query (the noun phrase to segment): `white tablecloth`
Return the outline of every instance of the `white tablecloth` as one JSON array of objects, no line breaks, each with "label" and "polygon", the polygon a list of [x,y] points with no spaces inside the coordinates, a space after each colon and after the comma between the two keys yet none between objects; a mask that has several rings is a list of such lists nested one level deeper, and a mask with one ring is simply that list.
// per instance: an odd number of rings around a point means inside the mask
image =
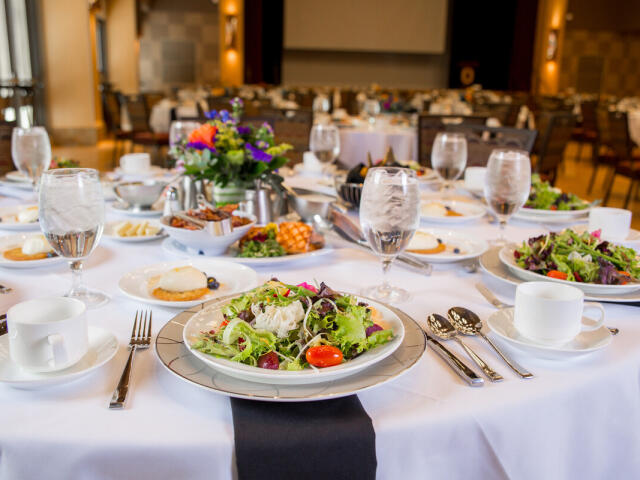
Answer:
[{"label": "white tablecloth", "polygon": [[415,128],[399,126],[384,126],[365,127],[340,128],[340,135],[341,149],[339,157],[341,162],[350,168],[360,163],[367,163],[367,152],[370,152],[374,162],[383,158],[388,148],[392,146],[396,159],[402,161],[417,160],[417,134]]},{"label": "white tablecloth", "polygon": [[[529,381],[518,379],[479,339],[467,340],[505,376],[505,381],[475,389],[465,386],[430,350],[409,373],[387,384],[358,395],[375,424],[379,479],[567,479],[640,478],[640,309],[608,304],[606,323],[622,330],[608,349],[586,357],[557,362],[536,359],[515,349],[508,349],[517,360],[537,375]],[[112,330],[122,345],[114,360],[93,374],[74,383],[38,391],[20,391],[0,385],[0,480],[45,479],[49,480],[147,478],[157,480],[183,478],[208,480],[233,477],[233,426],[228,399],[181,381],[164,370],[151,349],[136,355],[132,394],[126,411],[109,411],[106,406],[126,360],[126,349],[133,315],[142,305],[123,296],[116,287],[120,276],[131,269],[169,259],[161,250],[160,243],[124,244],[104,239],[86,264],[85,283],[112,294],[112,301],[103,308],[89,312],[89,324]],[[437,270],[428,278],[395,266],[390,273],[391,281],[413,292],[413,301],[398,306],[424,325],[425,315],[459,305],[473,309],[485,320],[494,310],[472,286],[483,276],[456,270]],[[284,281],[323,280],[336,289],[353,291],[380,279],[380,266],[372,254],[343,248],[330,260],[260,270],[263,279],[276,275]],[[47,295],[60,295],[69,287],[70,273],[65,265],[35,270],[0,270],[0,284],[13,286],[16,293],[0,296],[2,312],[16,301]],[[475,237],[494,238],[498,228],[483,221],[456,229]],[[539,232],[540,228],[520,224],[507,227],[507,236],[516,239]],[[154,332],[176,314],[175,310],[153,307]],[[496,290],[507,300],[512,300],[510,287]],[[16,203],[15,199],[0,198],[0,206]],[[463,356],[457,345],[448,343],[448,347]]]}]

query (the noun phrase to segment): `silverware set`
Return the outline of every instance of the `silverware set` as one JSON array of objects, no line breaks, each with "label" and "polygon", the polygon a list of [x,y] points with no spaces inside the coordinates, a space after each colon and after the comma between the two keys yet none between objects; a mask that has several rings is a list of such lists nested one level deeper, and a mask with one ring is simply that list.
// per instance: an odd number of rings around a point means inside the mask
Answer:
[{"label": "silverware set", "polygon": [[119,382],[114,392],[109,405],[109,409],[123,409],[125,405],[131,381],[131,374],[134,356],[137,350],[143,350],[149,348],[151,342],[152,322],[152,311],[137,311],[135,317],[129,346],[130,352]]},{"label": "silverware set", "polygon": [[[488,337],[482,331],[482,322],[478,316],[470,310],[463,307],[453,307],[448,310],[447,317],[434,313],[427,317],[427,324],[429,329],[435,337],[445,341],[450,340],[457,342],[491,382],[499,382],[505,378],[495,370],[470,347],[460,339],[459,334],[466,336],[477,336],[485,340],[505,363],[522,379],[533,378],[534,375],[508,356]],[[485,382],[468,366],[427,333],[427,339],[433,350],[446,361],[457,374],[471,386],[482,386]]]}]

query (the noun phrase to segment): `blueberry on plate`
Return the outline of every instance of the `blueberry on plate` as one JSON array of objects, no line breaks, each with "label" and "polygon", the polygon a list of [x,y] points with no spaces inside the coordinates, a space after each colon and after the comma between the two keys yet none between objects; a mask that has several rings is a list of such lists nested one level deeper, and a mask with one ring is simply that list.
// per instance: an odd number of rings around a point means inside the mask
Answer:
[{"label": "blueberry on plate", "polygon": [[215,290],[219,288],[220,287],[220,283],[213,277],[207,277],[207,288],[211,290]]}]

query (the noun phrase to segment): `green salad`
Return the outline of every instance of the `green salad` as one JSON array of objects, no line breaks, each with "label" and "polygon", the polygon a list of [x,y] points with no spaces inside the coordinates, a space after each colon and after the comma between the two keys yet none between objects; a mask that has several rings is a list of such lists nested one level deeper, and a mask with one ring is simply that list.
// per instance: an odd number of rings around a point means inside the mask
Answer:
[{"label": "green salad", "polygon": [[247,238],[242,240],[240,244],[240,251],[237,257],[254,258],[279,257],[286,255],[286,250],[276,241],[277,229],[277,225],[271,223],[263,228],[254,231],[247,235]]},{"label": "green salad", "polygon": [[224,319],[217,328],[203,333],[192,347],[209,355],[266,369],[299,370],[306,368],[320,368],[333,366],[354,358],[366,351],[388,342],[393,338],[393,332],[373,322],[379,312],[352,296],[336,292],[323,283],[317,288],[308,284],[288,285],[274,279],[233,300],[222,309]]},{"label": "green salad", "polygon": [[640,279],[640,262],[634,250],[623,246],[615,245],[600,239],[600,231],[579,234],[568,229],[560,233],[551,233],[530,238],[514,251],[514,257],[518,265],[523,268],[553,278],[578,282],[608,285],[621,285]]},{"label": "green salad", "polygon": [[590,205],[574,194],[570,193],[563,193],[560,189],[553,187],[546,181],[541,180],[539,174],[533,174],[530,194],[523,208],[543,210],[559,210],[561,211],[585,209]]}]

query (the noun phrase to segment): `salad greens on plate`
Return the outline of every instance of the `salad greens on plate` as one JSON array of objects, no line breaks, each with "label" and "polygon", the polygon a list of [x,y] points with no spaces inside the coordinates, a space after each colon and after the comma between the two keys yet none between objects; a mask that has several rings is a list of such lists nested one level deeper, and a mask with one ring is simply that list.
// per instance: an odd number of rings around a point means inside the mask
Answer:
[{"label": "salad greens on plate", "polygon": [[202,332],[198,340],[191,347],[209,355],[262,368],[296,371],[308,368],[320,368],[338,365],[344,361],[352,359],[366,351],[388,342],[393,338],[393,332],[383,328],[375,322],[379,314],[375,309],[352,296],[336,292],[322,282],[318,288],[308,284],[288,285],[274,279],[230,301],[222,310],[224,321],[208,332]]},{"label": "salad greens on plate", "polygon": [[608,285],[622,285],[640,279],[640,261],[636,253],[633,249],[600,240],[600,231],[578,234],[569,228],[560,233],[551,233],[530,238],[519,247],[514,250],[514,257],[519,267],[556,279],[578,282]]},{"label": "salad greens on plate", "polygon": [[278,226],[272,223],[271,223],[261,229],[260,233],[256,234],[252,238],[245,241],[241,241],[241,249],[238,257],[253,258],[278,257],[286,255],[286,251],[278,242],[276,238]]},{"label": "salad greens on plate", "polygon": [[559,189],[551,186],[548,181],[542,181],[539,174],[533,174],[530,194],[523,208],[528,209],[560,211],[577,210],[582,210],[588,208],[589,204],[572,193],[564,193]]}]

